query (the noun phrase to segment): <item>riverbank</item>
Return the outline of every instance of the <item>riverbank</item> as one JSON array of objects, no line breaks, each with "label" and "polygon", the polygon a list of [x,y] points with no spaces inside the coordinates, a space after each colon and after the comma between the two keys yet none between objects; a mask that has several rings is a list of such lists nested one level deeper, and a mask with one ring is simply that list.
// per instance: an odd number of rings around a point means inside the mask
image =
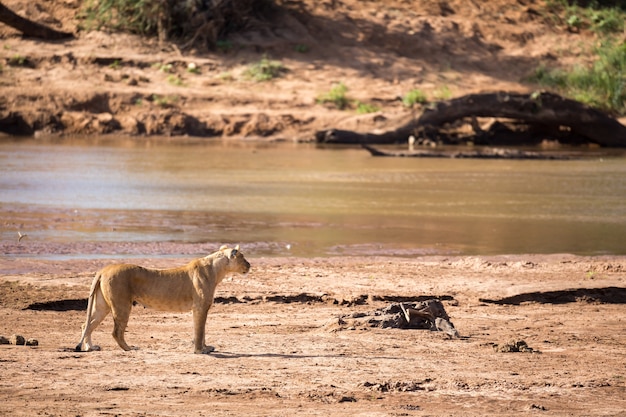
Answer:
[{"label": "riverbank", "polygon": [[[337,128],[364,132],[389,130],[400,125],[422,111],[419,105],[411,111],[401,99],[411,91],[420,91],[428,101],[436,101],[472,93],[501,90],[527,93],[539,89],[526,79],[540,64],[557,67],[590,61],[597,37],[590,30],[571,31],[552,17],[544,5],[524,2],[495,1],[483,4],[458,0],[412,2],[389,1],[295,2],[272,21],[230,38],[217,53],[179,47],[174,43],[163,43],[130,35],[80,31],[79,2],[55,1],[34,3],[21,0],[11,0],[3,3],[18,13],[61,30],[76,33],[76,38],[66,42],[46,42],[21,38],[15,30],[0,25],[2,82],[3,95],[0,99],[0,130],[26,136],[121,134],[139,136],[192,136],[216,138],[311,141],[316,131]],[[262,83],[250,78],[250,69],[265,61],[280,68],[280,76]],[[331,90],[338,85],[345,86],[345,110],[333,104]],[[328,103],[319,102],[326,95]]]},{"label": "riverbank", "polygon": [[[579,257],[570,255],[522,256],[389,258],[383,257],[282,258],[248,258],[253,267],[248,277],[235,277],[220,284],[207,326],[207,341],[218,349],[208,357],[191,354],[191,313],[164,313],[135,306],[125,338],[140,350],[123,353],[111,339],[112,323],[110,316],[94,334],[94,341],[102,346],[102,352],[73,353],[85,313],[82,309],[94,271],[112,260],[102,259],[58,261],[1,257],[0,336],[18,334],[39,340],[38,347],[1,345],[2,375],[0,413],[18,416],[38,414],[197,415],[462,415],[622,415],[626,405],[624,365],[624,317],[626,257]],[[337,327],[337,317],[371,311],[394,302],[430,296],[440,298],[462,338],[449,340],[444,333],[418,330]],[[164,259],[147,257],[131,261],[147,266],[169,267],[186,263],[190,258]],[[502,348],[523,340],[532,351],[501,353]]]}]

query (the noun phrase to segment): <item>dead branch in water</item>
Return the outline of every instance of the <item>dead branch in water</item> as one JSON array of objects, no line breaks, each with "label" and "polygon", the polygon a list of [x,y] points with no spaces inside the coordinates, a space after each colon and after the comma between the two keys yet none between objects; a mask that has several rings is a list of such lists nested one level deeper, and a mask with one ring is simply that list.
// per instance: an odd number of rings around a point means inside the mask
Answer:
[{"label": "dead branch in water", "polygon": [[[526,126],[527,135],[522,134],[517,136],[517,144],[525,144],[524,137],[539,132],[551,138],[555,138],[564,143],[579,143],[585,141],[607,147],[626,147],[626,127],[605,113],[574,100],[567,99],[552,93],[525,94],[504,92],[482,94],[472,94],[450,100],[437,103],[433,108],[426,109],[420,117],[394,130],[378,134],[362,133],[344,130],[332,129],[316,132],[316,140],[320,143],[347,144],[385,144],[406,143],[411,134],[416,137],[433,136],[445,136],[445,126],[461,120],[473,121],[474,135],[469,141],[490,144],[489,132],[480,130],[475,122],[475,117],[485,117],[513,119]],[[497,139],[496,134],[492,134],[491,139]],[[513,146],[516,142],[508,142]]]}]

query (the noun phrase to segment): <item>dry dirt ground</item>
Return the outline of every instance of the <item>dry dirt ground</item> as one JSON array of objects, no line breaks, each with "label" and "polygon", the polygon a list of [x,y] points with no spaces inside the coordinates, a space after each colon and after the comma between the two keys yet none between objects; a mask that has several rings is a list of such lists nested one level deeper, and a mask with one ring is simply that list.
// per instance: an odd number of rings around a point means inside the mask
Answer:
[{"label": "dry dirt ground", "polygon": [[[23,38],[14,30],[0,23],[0,63],[1,67],[0,130],[29,135],[108,133],[175,136],[186,135],[215,138],[260,138],[292,140],[312,140],[316,131],[334,127],[362,131],[388,130],[414,116],[398,99],[414,88],[422,90],[432,100],[450,98],[469,93],[502,90],[529,92],[538,88],[522,80],[542,63],[554,66],[585,62],[596,39],[591,32],[570,33],[563,22],[548,13],[542,0],[498,1],[433,0],[421,1],[375,1],[343,0],[278,2],[284,6],[272,19],[230,37],[223,52],[208,52],[126,35],[81,31],[77,14],[82,3],[77,0],[7,0],[2,3],[21,15],[54,28],[75,33],[76,39],[63,42],[47,42]],[[286,71],[270,82],[256,82],[245,78],[246,70],[265,56],[282,64]],[[337,83],[344,83],[353,106],[345,111],[316,101]],[[380,111],[363,115],[356,114],[355,102],[373,105]],[[198,73],[187,72],[190,63],[196,66]]]},{"label": "dry dirt ground", "polygon": [[[400,416],[421,415],[626,415],[626,311],[626,257],[526,256],[390,258],[249,258],[253,268],[247,277],[237,276],[221,284],[207,326],[207,342],[217,347],[213,355],[192,354],[191,313],[164,313],[135,306],[125,340],[140,349],[124,353],[111,338],[112,322],[110,316],[94,334],[94,342],[103,346],[101,352],[77,353],[72,350],[79,338],[89,286],[94,272],[110,260],[46,260],[0,257],[0,335],[18,334],[39,340],[36,347],[0,345],[0,415],[27,416],[67,416],[117,415],[124,416],[266,415]],[[462,338],[450,339],[439,331],[339,327],[337,317],[386,307],[391,302],[414,300],[426,296],[440,297]],[[190,259],[145,259],[132,260],[146,266],[165,267],[183,264]],[[534,351],[505,353],[497,350],[511,341],[524,341]]]}]

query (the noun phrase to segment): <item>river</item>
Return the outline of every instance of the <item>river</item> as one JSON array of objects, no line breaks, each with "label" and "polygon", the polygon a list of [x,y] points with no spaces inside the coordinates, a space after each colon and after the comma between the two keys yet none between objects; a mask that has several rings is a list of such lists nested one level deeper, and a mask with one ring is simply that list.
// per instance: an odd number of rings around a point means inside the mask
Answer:
[{"label": "river", "polygon": [[581,160],[537,161],[397,158],[376,158],[357,148],[321,148],[308,144],[279,144],[152,139],[103,138],[51,140],[0,140],[0,238],[5,242],[16,241],[17,232],[28,233],[28,242],[127,242],[238,243],[260,255],[287,256],[389,255],[394,256],[519,254],[523,253],[626,254],[626,157],[622,154],[611,156],[599,154]]}]

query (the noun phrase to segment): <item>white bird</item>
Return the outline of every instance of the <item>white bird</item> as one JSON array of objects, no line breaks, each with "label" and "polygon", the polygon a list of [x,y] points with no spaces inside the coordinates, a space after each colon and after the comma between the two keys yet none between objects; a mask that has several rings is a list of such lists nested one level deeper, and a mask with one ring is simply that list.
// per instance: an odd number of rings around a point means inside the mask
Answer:
[{"label": "white bird", "polygon": [[415,136],[411,135],[410,135],[408,139],[409,150],[413,151],[414,147],[416,140]]}]

